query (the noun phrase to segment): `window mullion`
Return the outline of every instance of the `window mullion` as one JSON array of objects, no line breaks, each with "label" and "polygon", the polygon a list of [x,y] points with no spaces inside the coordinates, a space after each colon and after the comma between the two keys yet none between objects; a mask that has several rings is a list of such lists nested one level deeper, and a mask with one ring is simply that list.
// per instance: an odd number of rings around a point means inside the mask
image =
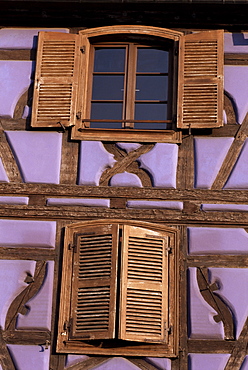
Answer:
[{"label": "window mullion", "polygon": [[127,128],[133,128],[134,124],[133,119],[134,121],[135,99],[136,75],[137,57],[137,46],[133,44],[129,44],[128,56],[127,65],[127,74],[126,78],[127,80],[126,84],[125,105],[125,121],[126,119],[125,126]]}]

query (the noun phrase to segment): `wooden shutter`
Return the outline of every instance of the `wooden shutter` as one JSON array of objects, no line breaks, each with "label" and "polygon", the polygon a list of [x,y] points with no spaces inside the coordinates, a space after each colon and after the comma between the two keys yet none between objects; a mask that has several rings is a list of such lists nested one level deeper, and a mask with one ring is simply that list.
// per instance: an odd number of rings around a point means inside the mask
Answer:
[{"label": "wooden shutter", "polygon": [[179,63],[178,100],[178,119],[177,126],[180,128],[205,128],[218,127],[223,125],[223,62],[224,57],[223,46],[223,30],[216,30],[186,35],[180,39]]},{"label": "wooden shutter", "polygon": [[76,99],[79,71],[79,36],[74,34],[59,33],[51,32],[40,32],[38,45],[37,56],[36,71],[34,89],[31,126],[36,127],[60,127],[60,125],[69,126],[75,124],[76,116]]},{"label": "wooden shutter", "polygon": [[168,314],[168,238],[165,232],[158,232],[147,229],[125,225],[123,230],[122,259],[120,290],[120,309],[119,338],[124,340],[148,342],[167,342]]},{"label": "wooden shutter", "polygon": [[89,227],[85,228],[83,232],[75,234],[75,243],[76,251],[74,255],[72,286],[72,292],[71,315],[72,319],[71,332],[71,337],[85,340],[90,339],[105,339],[114,338],[115,330],[116,304],[117,271],[118,249],[118,225],[105,225],[107,226]]}]

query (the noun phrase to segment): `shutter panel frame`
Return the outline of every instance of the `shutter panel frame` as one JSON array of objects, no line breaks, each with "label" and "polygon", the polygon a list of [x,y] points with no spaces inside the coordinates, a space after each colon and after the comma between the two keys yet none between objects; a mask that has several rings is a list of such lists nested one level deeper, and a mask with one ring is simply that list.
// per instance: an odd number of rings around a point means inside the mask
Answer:
[{"label": "shutter panel frame", "polygon": [[224,57],[224,30],[213,30],[196,33],[186,35],[181,37],[179,41],[179,63],[178,76],[177,127],[182,129],[197,128],[211,128],[223,126],[223,108],[224,94],[223,79]]},{"label": "shutter panel frame", "polygon": [[71,319],[70,339],[88,340],[97,339],[113,339],[115,335],[116,309],[117,275],[118,249],[118,225],[111,225],[92,227],[87,227],[81,232],[74,234],[74,243],[76,250],[74,253],[71,293]]},{"label": "shutter panel frame", "polygon": [[[168,342],[169,313],[168,293],[168,275],[169,271],[168,266],[169,259],[168,254],[168,246],[169,238],[167,232],[160,232],[136,226],[123,225],[122,261],[120,285],[120,301],[119,324],[119,339],[138,342],[157,343],[164,343]],[[152,248],[154,252],[154,258],[151,258]],[[144,274],[144,278],[141,277],[142,269]],[[149,306],[147,310],[143,310],[145,306]],[[134,250],[140,249],[140,253]],[[135,263],[136,254],[137,252],[137,258]],[[140,241],[141,245],[137,246]],[[150,264],[153,265],[151,269]],[[148,246],[147,250],[144,249]]]},{"label": "shutter panel frame", "polygon": [[35,128],[46,127],[52,127],[71,126],[76,124],[76,113],[77,95],[79,75],[80,46],[79,41],[79,35],[66,33],[40,31],[38,38],[38,45],[36,63],[36,67],[32,109],[31,126]]}]

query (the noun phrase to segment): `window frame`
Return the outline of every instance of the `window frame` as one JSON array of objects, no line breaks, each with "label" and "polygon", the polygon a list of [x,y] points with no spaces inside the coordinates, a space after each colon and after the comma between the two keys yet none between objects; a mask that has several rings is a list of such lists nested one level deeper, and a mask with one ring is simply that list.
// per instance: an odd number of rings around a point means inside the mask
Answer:
[{"label": "window frame", "polygon": [[[114,350],[115,355],[130,356],[137,356],[176,357],[178,354],[178,329],[179,323],[178,321],[179,287],[178,279],[179,231],[176,227],[169,227],[146,222],[134,221],[112,220],[101,220],[97,221],[85,221],[67,226],[65,232],[65,237],[63,261],[61,293],[60,300],[60,311],[58,328],[57,349],[58,353],[72,353],[104,355],[112,355]],[[111,344],[112,347],[101,345],[91,344],[90,341],[71,337],[70,334],[72,320],[70,316],[71,308],[70,304],[71,298],[71,291],[73,272],[72,262],[73,258],[73,251],[75,244],[75,235],[82,233],[82,230],[92,227],[101,227],[113,224],[115,228],[121,225],[126,225],[167,234],[170,240],[168,260],[169,265],[168,274],[169,282],[166,290],[168,290],[168,306],[169,330],[166,343],[159,343],[151,341],[146,343],[142,342],[125,342],[124,346],[115,340],[115,345]]]},{"label": "window frame", "polygon": [[[177,82],[177,53],[179,46],[179,41],[183,34],[180,32],[160,28],[143,26],[112,26],[110,27],[102,27],[83,30],[79,32],[81,49],[82,51],[80,65],[80,79],[83,83],[78,86],[79,89],[77,105],[77,112],[79,112],[79,116],[74,127],[72,127],[72,139],[79,140],[83,138],[86,140],[107,140],[120,141],[159,142],[168,142],[179,143],[182,139],[182,134],[177,129],[175,125],[176,118]],[[129,128],[115,129],[104,129],[83,127],[82,120],[87,122],[87,118],[89,118],[89,93],[92,88],[92,70],[93,66],[92,53],[92,46],[100,40],[102,41],[104,37],[112,36],[114,41],[118,40],[118,35],[126,37],[128,42],[128,36],[137,36],[145,41],[147,37],[153,38],[156,44],[161,44],[166,41],[167,44],[169,39],[173,44],[172,60],[170,64],[174,66],[171,76],[173,84],[171,101],[172,121],[173,129],[157,130],[146,130]],[[134,97],[128,98],[134,100]]]}]

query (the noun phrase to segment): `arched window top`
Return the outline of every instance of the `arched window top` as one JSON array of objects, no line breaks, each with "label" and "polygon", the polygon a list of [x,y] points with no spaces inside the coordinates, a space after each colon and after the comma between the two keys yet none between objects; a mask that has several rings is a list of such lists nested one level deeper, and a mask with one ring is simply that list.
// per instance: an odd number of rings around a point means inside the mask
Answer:
[{"label": "arched window top", "polygon": [[88,38],[113,34],[134,34],[148,36],[158,37],[162,38],[171,39],[175,41],[179,40],[179,38],[183,36],[184,33],[164,28],[155,27],[149,26],[135,25],[115,25],[117,26],[112,26],[93,28],[83,30],[78,33]]}]

